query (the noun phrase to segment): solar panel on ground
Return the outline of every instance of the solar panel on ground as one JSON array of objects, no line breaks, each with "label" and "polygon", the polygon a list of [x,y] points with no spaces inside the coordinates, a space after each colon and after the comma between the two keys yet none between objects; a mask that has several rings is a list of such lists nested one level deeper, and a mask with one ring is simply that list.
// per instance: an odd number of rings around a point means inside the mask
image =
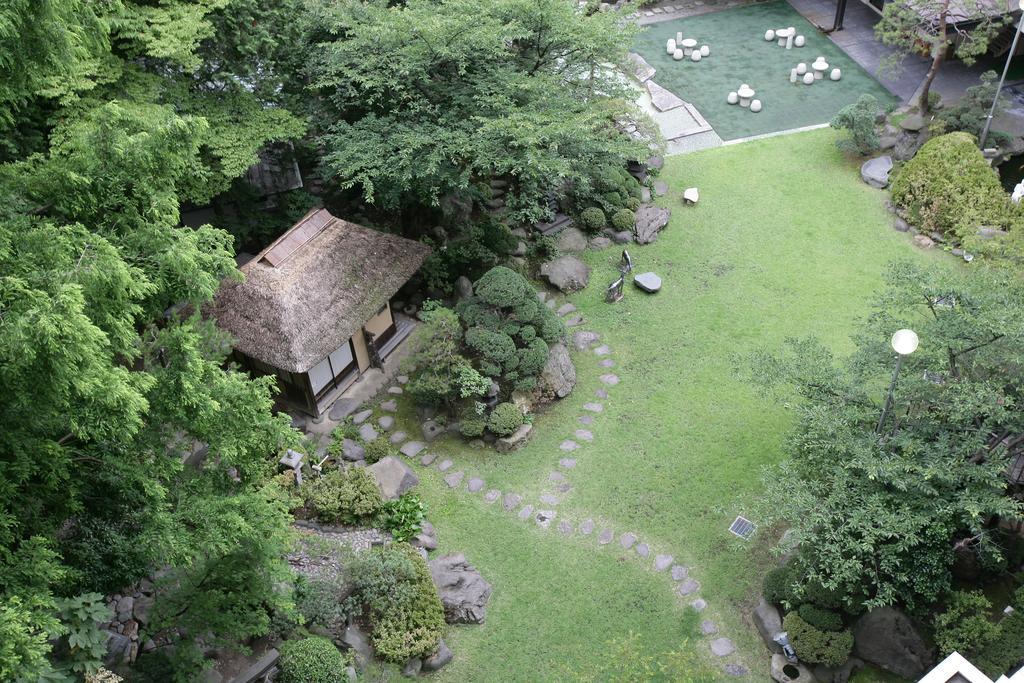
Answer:
[{"label": "solar panel on ground", "polygon": [[756,530],[756,526],[751,522],[742,516],[738,516],[734,521],[729,528],[729,531],[735,535],[745,540],[749,540]]}]

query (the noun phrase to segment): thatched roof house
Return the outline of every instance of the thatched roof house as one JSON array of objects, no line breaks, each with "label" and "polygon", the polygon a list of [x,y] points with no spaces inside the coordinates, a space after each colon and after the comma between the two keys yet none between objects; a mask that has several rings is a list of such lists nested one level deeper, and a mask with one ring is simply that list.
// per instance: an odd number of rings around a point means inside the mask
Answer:
[{"label": "thatched roof house", "polygon": [[240,361],[255,373],[278,375],[286,398],[300,408],[317,416],[370,365],[375,354],[383,357],[395,347],[398,328],[389,301],[422,264],[430,249],[421,243],[366,228],[334,217],[326,209],[314,209],[254,258],[240,267],[245,282],[225,281],[210,310],[218,325],[233,335]]}]

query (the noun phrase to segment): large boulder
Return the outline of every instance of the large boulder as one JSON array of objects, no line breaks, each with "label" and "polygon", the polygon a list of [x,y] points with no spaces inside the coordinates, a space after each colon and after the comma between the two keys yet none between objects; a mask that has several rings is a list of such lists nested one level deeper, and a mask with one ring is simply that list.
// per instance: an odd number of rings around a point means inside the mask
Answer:
[{"label": "large boulder", "polygon": [[495,443],[495,447],[498,452],[508,452],[519,449],[526,444],[530,437],[532,432],[532,423],[525,423],[519,427],[509,436],[498,438]]},{"label": "large boulder", "polygon": [[636,211],[634,229],[635,241],[640,244],[647,244],[656,240],[659,232],[666,227],[672,212],[667,208],[658,207],[651,205],[643,205]]},{"label": "large boulder", "polygon": [[816,665],[813,669],[814,677],[821,683],[847,683],[853,674],[864,667],[864,662],[856,657],[852,657],[840,667],[829,667],[822,665]]},{"label": "large boulder", "polygon": [[584,251],[587,247],[588,243],[588,238],[582,231],[574,227],[569,227],[562,230],[558,235],[556,239],[558,250],[564,253],[569,252],[576,253]]},{"label": "large boulder", "polygon": [[419,480],[409,466],[394,456],[388,456],[366,468],[374,478],[385,500],[395,500],[410,489],[418,484]]},{"label": "large boulder", "polygon": [[570,255],[564,255],[541,265],[540,273],[554,286],[566,293],[577,291],[586,287],[589,282],[590,268],[577,257]]},{"label": "large boulder", "polygon": [[443,640],[439,640],[438,650],[434,653],[424,658],[422,665],[422,671],[427,672],[431,672],[439,670],[449,663],[453,658],[453,654]]},{"label": "large boulder", "polygon": [[468,564],[463,554],[443,556],[429,562],[429,568],[444,608],[447,623],[483,623],[486,615],[485,609],[492,589],[475,568]]},{"label": "large boulder", "polygon": [[854,653],[863,660],[880,668],[905,678],[916,680],[932,667],[935,662],[935,651],[929,648],[908,617],[898,610],[891,607],[883,607],[871,611],[860,618],[854,626],[853,631],[855,640]]},{"label": "large boulder", "polygon": [[885,189],[889,183],[889,176],[893,166],[893,161],[891,156],[886,155],[871,159],[862,164],[860,171],[863,181],[869,185],[877,189]]},{"label": "large boulder", "polygon": [[368,636],[358,625],[354,624],[347,627],[341,637],[341,641],[346,647],[352,651],[354,664],[358,670],[362,671],[372,660],[374,653]]},{"label": "large boulder", "polygon": [[898,161],[906,161],[914,157],[923,144],[928,140],[926,134],[905,131],[901,131],[897,136],[895,145],[892,151],[893,158]]},{"label": "large boulder", "polygon": [[566,346],[560,342],[550,347],[547,361],[541,373],[539,383],[541,396],[546,399],[563,398],[571,392],[576,383],[576,371]]},{"label": "large boulder", "polygon": [[752,614],[754,623],[766,646],[773,653],[782,653],[782,648],[774,639],[775,635],[783,631],[782,620],[777,608],[762,598]]}]

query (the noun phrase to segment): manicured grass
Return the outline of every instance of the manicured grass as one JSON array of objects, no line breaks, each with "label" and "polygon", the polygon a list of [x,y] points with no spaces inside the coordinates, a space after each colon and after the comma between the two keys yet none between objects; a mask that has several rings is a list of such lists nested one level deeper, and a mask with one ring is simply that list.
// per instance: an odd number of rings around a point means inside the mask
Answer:
[{"label": "manicured grass", "polygon": [[[727,140],[828,122],[840,108],[855,101],[863,93],[871,93],[883,104],[895,101],[887,90],[785,2],[775,1],[651,25],[638,39],[636,49],[657,71],[654,80],[683,99],[694,104],[722,139]],[[843,73],[840,81],[821,80],[810,86],[789,83],[790,70],[802,62],[809,66],[819,55],[824,56],[830,68],[839,67]],[[680,33],[710,47],[710,56],[697,63],[674,60],[665,50],[666,41]],[[790,27],[806,37],[806,47],[788,50],[764,39],[765,30]],[[760,114],[726,102],[727,93],[738,90],[741,83],[748,83],[764,105]]]},{"label": "manicured grass", "polygon": [[[668,552],[690,567],[710,605],[707,612],[736,643],[755,680],[762,680],[767,659],[756,633],[745,619],[755,601],[776,534],[762,527],[750,543],[731,538],[726,529],[736,514],[756,515],[762,492],[761,468],[784,458],[783,439],[792,419],[784,404],[756,394],[742,378],[742,356],[760,346],[777,347],[787,336],[816,335],[840,353],[850,350],[849,333],[867,310],[887,264],[900,257],[938,261],[943,255],[916,251],[906,236],[892,230],[884,194],[861,183],[856,163],[834,149],[834,132],[823,130],[720,148],[668,159],[662,176],[671,192],[657,201],[673,209],[672,221],[656,244],[630,248],[638,272],[655,271],[665,280],[662,292],[650,297],[629,285],[624,301],[611,306],[602,301],[603,287],[614,278],[619,249],[585,254],[593,270],[590,287],[570,298],[611,349],[621,381],[590,428],[596,438],[573,453],[580,463],[568,474],[573,487],[558,507],[559,518],[578,522],[590,516],[620,532],[633,531],[657,552]],[[608,637],[634,629],[658,649],[669,649],[689,632],[692,621],[673,608],[669,580],[614,544],[600,550],[593,538],[562,539],[555,529],[543,532],[465,492],[451,494],[436,471],[424,472],[422,489],[445,548],[464,552],[496,586],[486,626],[455,630],[458,658],[446,680],[488,680],[496,671],[527,672],[533,680],[546,680],[553,666],[588,660]],[[577,391],[536,418],[536,438],[522,451],[501,455],[448,439],[431,447],[492,488],[524,494],[530,503],[550,487],[547,475],[564,455],[557,445],[580,427],[581,404],[593,400],[602,369],[591,352],[575,354],[579,378]],[[698,186],[702,196],[698,206],[682,207],[678,198],[687,186]],[[406,406],[404,427],[412,432],[413,418]]]}]

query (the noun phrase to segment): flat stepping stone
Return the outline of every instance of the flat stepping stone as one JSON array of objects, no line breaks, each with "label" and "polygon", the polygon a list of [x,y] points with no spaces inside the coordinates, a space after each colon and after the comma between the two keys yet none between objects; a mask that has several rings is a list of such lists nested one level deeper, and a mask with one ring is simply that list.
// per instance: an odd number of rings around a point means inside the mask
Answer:
[{"label": "flat stepping stone", "polygon": [[586,519],[580,526],[579,530],[582,535],[588,535],[593,532],[595,528],[595,522],[591,519]]},{"label": "flat stepping stone", "polygon": [[556,487],[558,491],[563,492],[561,493],[566,493],[570,491],[572,487],[568,482],[563,482]]},{"label": "flat stepping stone", "polygon": [[561,533],[565,535],[571,535],[573,531],[572,524],[564,520],[559,523],[558,528]]},{"label": "flat stepping stone", "polygon": [[574,314],[564,319],[564,325],[569,328],[574,327],[581,325],[584,321],[583,316],[579,314]]},{"label": "flat stepping stone", "polygon": [[424,466],[431,466],[437,457],[436,453],[427,453],[421,458],[420,463]]},{"label": "flat stepping stone", "polygon": [[522,501],[522,496],[512,493],[507,493],[503,498],[503,507],[505,511],[511,511],[519,507]]},{"label": "flat stepping stone", "polygon": [[669,555],[659,555],[661,554],[655,556],[654,566],[657,571],[663,571],[671,566],[674,558]]},{"label": "flat stepping stone", "polygon": [[579,444],[569,439],[565,439],[560,445],[559,448],[563,451],[570,452],[575,450],[579,448]]},{"label": "flat stepping stone", "polygon": [[707,607],[707,603],[704,599],[698,598],[690,603],[691,607],[698,612],[703,611]]},{"label": "flat stepping stone", "polygon": [[397,401],[393,400],[389,400],[380,404],[380,409],[390,412],[395,412],[397,409]]},{"label": "flat stepping stone", "polygon": [[727,675],[734,677],[744,677],[748,676],[749,672],[746,667],[738,664],[728,664],[723,668]]},{"label": "flat stepping stone", "polygon": [[573,458],[563,458],[559,460],[559,465],[564,469],[571,469],[575,467],[577,463],[577,460]]},{"label": "flat stepping stone", "polygon": [[532,514],[534,509],[532,505],[527,505],[522,508],[518,514],[519,519],[524,521],[530,518]]},{"label": "flat stepping stone", "polygon": [[405,432],[401,431],[396,431],[390,436],[389,440],[391,444],[396,445],[402,443],[406,440],[407,436]]},{"label": "flat stepping stone", "polygon": [[444,459],[438,466],[438,471],[444,472],[450,469],[454,465],[453,461],[449,459]]},{"label": "flat stepping stone", "polygon": [[683,596],[691,595],[699,590],[700,586],[699,582],[691,578],[688,578],[679,585],[678,589],[678,593]]},{"label": "flat stepping stone", "polygon": [[614,374],[602,374],[599,379],[603,383],[609,386],[614,386],[619,384],[620,380],[618,376]]},{"label": "flat stepping stone", "polygon": [[603,411],[603,405],[599,403],[590,402],[583,404],[583,409],[590,411],[590,412],[599,413]]},{"label": "flat stepping stone", "polygon": [[558,498],[551,494],[543,494],[539,496],[539,500],[546,505],[556,505],[560,502]]},{"label": "flat stepping stone", "polygon": [[718,628],[716,624],[712,621],[708,620],[704,620],[701,624],[701,632],[705,635],[710,635],[714,634],[718,632]]},{"label": "flat stepping stone", "polygon": [[636,543],[637,539],[636,535],[630,532],[627,532],[620,537],[620,543],[624,549],[629,549]]},{"label": "flat stepping stone", "polygon": [[592,346],[600,341],[600,334],[590,331],[579,330],[572,333],[571,340],[573,347],[580,351]]},{"label": "flat stepping stone", "polygon": [[565,481],[566,478],[565,475],[558,471],[554,471],[549,474],[548,480],[554,482],[560,482]]},{"label": "flat stepping stone", "polygon": [[496,501],[501,495],[499,490],[493,489],[486,492],[484,496],[484,500],[488,503],[492,503]]},{"label": "flat stepping stone", "polygon": [[468,483],[467,488],[470,493],[476,493],[480,491],[484,488],[485,484],[484,480],[477,478],[471,478]]},{"label": "flat stepping stone", "polygon": [[359,412],[353,415],[352,419],[353,425],[360,425],[372,416],[372,410],[367,409]]},{"label": "flat stepping stone", "polygon": [[688,567],[680,565],[674,565],[671,570],[671,575],[673,580],[678,581],[682,581],[688,577]]},{"label": "flat stepping stone", "polygon": [[613,359],[605,358],[599,362],[600,367],[607,368],[614,367],[615,363]]},{"label": "flat stepping stone", "polygon": [[607,345],[601,345],[594,349],[594,353],[598,356],[605,356],[610,354],[612,349]]},{"label": "flat stepping stone", "polygon": [[539,510],[535,516],[535,520],[538,525],[543,528],[548,528],[556,515],[555,511],[547,510]]},{"label": "flat stepping stone", "polygon": [[600,534],[598,538],[598,542],[602,545],[606,545],[612,542],[614,538],[614,534],[613,530],[609,528],[605,528]]},{"label": "flat stepping stone", "polygon": [[426,446],[423,442],[415,441],[411,441],[406,443],[400,448],[400,452],[407,457],[414,457],[426,448]]},{"label": "flat stepping stone", "polygon": [[604,400],[608,398],[609,394],[605,389],[601,388],[595,391],[595,396],[599,399]]},{"label": "flat stepping stone", "polygon": [[710,645],[711,650],[714,655],[720,657],[724,657],[730,655],[735,651],[735,647],[731,640],[723,637],[713,640]]},{"label": "flat stepping stone", "polygon": [[460,470],[461,471],[456,471],[449,474],[444,477],[445,483],[451,488],[456,488],[460,485],[462,481],[464,476],[464,472]]},{"label": "flat stepping stone", "polygon": [[662,196],[668,193],[668,185],[665,181],[661,180],[654,180],[653,187],[655,196]]},{"label": "flat stepping stone", "polygon": [[329,419],[336,421],[340,421],[361,405],[361,401],[356,401],[352,399],[338,399],[332,406],[328,414]]},{"label": "flat stepping stone", "polygon": [[656,293],[661,289],[662,283],[661,277],[652,272],[646,272],[634,276],[634,285],[643,291],[649,293]]},{"label": "flat stepping stone", "polygon": [[403,385],[408,383],[409,379],[410,378],[406,375],[398,375],[395,379],[399,384]]},{"label": "flat stepping stone", "polygon": [[564,316],[577,311],[576,307],[570,303],[566,303],[557,309],[556,313],[560,316]]},{"label": "flat stepping stone", "polygon": [[684,106],[684,101],[670,91],[661,86],[652,80],[647,80],[645,84],[651,99],[652,105],[660,112],[664,112]]},{"label": "flat stepping stone", "polygon": [[404,392],[401,386],[392,386],[387,389],[387,393],[394,395],[402,395]]},{"label": "flat stepping stone", "polygon": [[649,546],[645,543],[639,543],[635,548],[635,552],[643,558],[649,557],[650,551]]},{"label": "flat stepping stone", "polygon": [[379,417],[377,423],[382,429],[386,431],[390,431],[394,425],[395,421],[394,417],[388,415]]},{"label": "flat stepping stone", "polygon": [[578,440],[589,442],[593,441],[593,434],[588,430],[583,429],[579,429],[575,431],[575,436]]},{"label": "flat stepping stone", "polygon": [[359,426],[359,434],[362,439],[367,442],[373,441],[378,438],[378,434],[372,425],[373,424],[365,423]]},{"label": "flat stepping stone", "polygon": [[584,415],[579,418],[580,423],[588,426],[594,424],[594,417],[590,415]]}]

